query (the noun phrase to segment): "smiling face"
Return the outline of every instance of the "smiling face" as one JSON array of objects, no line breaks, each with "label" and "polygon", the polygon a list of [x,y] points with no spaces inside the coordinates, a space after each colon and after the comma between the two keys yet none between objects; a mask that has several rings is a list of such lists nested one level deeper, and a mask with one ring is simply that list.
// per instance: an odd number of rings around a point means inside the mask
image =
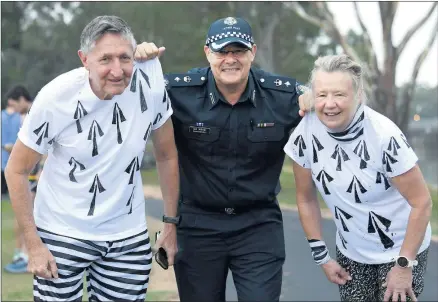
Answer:
[{"label": "smiling face", "polygon": [[238,86],[241,84],[245,84],[248,78],[251,65],[255,57],[256,50],[258,50],[254,44],[252,50],[242,47],[238,44],[230,44],[222,49],[221,52],[214,52],[207,46],[204,47],[205,54],[210,64],[211,69],[217,84],[227,86],[231,85],[234,86]]},{"label": "smiling face", "polygon": [[331,72],[317,71],[314,76],[313,83],[313,92],[315,99],[315,112],[322,123],[328,128],[334,131],[341,131],[345,130],[352,120],[356,111],[360,98],[355,91],[352,78],[347,72]]},{"label": "smiling face", "polygon": [[81,51],[77,52],[84,66],[89,72],[90,83],[93,91],[100,99],[112,99],[113,95],[121,95],[129,84],[133,70],[133,55],[134,51],[132,43],[119,34],[105,33],[100,39],[96,41],[95,46],[86,54]]}]

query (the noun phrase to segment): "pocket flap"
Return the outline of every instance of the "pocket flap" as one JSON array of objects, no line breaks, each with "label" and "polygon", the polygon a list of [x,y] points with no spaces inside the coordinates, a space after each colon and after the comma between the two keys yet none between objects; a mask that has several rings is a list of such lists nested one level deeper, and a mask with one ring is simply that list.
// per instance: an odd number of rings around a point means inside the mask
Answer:
[{"label": "pocket flap", "polygon": [[255,142],[268,142],[279,141],[283,139],[285,134],[284,131],[284,126],[280,125],[276,125],[272,127],[260,128],[255,128],[251,129],[251,127],[249,127],[248,138],[250,141]]}]

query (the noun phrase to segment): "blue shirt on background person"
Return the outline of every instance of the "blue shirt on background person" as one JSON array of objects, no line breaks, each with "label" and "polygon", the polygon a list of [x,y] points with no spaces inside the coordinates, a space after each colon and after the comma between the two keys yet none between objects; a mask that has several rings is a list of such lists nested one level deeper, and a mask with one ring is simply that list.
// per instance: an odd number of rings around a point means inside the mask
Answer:
[{"label": "blue shirt on background person", "polygon": [[17,138],[18,133],[21,125],[21,119],[20,114],[15,112],[9,113],[7,109],[3,109],[1,113],[1,120],[2,118],[1,126],[2,124],[1,131],[1,136],[2,134],[1,141],[2,148],[1,159],[1,170],[4,171],[8,160],[10,155],[10,153],[5,150],[4,146],[8,144],[14,144]]}]

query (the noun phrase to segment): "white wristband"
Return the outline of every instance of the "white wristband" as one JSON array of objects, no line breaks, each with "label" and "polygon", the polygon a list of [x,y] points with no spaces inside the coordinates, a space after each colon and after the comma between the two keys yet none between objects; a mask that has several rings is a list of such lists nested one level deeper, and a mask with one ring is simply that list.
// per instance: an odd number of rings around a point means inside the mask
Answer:
[{"label": "white wristband", "polygon": [[331,258],[329,254],[329,252],[326,245],[324,241],[315,239],[309,239],[308,242],[310,246],[312,255],[316,264],[318,265],[322,265],[328,262]]}]

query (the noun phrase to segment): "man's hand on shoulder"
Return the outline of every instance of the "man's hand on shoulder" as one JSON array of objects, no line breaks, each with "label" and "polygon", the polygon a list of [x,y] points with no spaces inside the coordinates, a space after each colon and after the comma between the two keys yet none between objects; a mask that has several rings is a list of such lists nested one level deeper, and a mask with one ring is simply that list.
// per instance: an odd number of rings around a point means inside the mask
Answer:
[{"label": "man's hand on shoulder", "polygon": [[312,92],[309,90],[303,94],[299,96],[299,115],[302,117],[304,117],[306,113],[310,111],[312,107]]},{"label": "man's hand on shoulder", "polygon": [[138,45],[137,45],[134,56],[134,59],[139,62],[147,61],[148,60],[153,59],[158,56],[159,58],[164,53],[165,49],[165,47],[159,47],[159,48],[153,43],[144,42]]}]

